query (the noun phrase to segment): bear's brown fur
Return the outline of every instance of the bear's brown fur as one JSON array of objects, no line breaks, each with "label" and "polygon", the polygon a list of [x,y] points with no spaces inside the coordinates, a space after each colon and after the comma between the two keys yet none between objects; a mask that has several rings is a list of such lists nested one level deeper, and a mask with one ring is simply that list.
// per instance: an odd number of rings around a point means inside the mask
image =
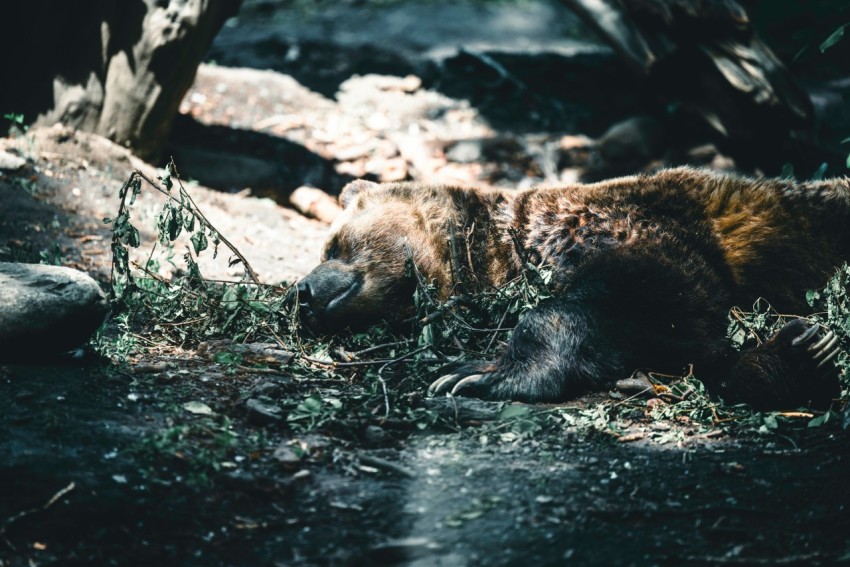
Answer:
[{"label": "bear's brown fur", "polygon": [[826,401],[838,391],[832,362],[827,376],[815,379],[815,363],[828,355],[818,334],[797,320],[768,343],[740,357],[730,351],[725,336],[728,308],[765,296],[783,313],[804,310],[804,290],[819,287],[850,252],[850,181],[843,179],[804,183],[775,179],[753,179],[680,167],[648,175],[621,178],[595,184],[511,191],[397,183],[380,185],[360,180],[346,186],[340,198],[346,212],[334,224],[319,267],[297,285],[305,319],[314,328],[329,331],[383,319],[397,319],[411,312],[414,281],[404,267],[409,256],[445,299],[459,284],[500,285],[517,275],[525,260],[554,267],[553,285],[556,298],[527,313],[519,323],[503,356],[492,365],[464,369],[437,382],[435,388],[488,398],[557,401],[609,384],[635,368],[680,366],[694,362],[711,389],[732,401],[745,401],[764,408]]}]

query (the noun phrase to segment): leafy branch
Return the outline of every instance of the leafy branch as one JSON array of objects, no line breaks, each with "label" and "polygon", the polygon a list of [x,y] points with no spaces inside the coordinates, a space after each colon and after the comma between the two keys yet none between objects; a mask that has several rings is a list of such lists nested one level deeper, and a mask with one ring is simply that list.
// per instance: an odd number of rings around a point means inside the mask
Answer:
[{"label": "leafy branch", "polygon": [[[158,220],[159,242],[163,244],[174,242],[185,228],[186,233],[193,233],[191,241],[196,255],[207,249],[211,238],[215,249],[213,257],[217,256],[218,245],[222,243],[238,258],[229,262],[231,266],[239,262],[243,265],[246,275],[254,284],[260,284],[259,278],[244,255],[211,224],[182,184],[175,164],[172,159],[167,165],[163,176],[159,178],[161,185],[152,180],[139,170],[134,171],[119,191],[120,200],[118,214],[114,219],[104,219],[105,223],[113,225],[112,251],[113,255],[112,269],[113,299],[120,299],[126,286],[132,283],[132,276],[129,267],[129,256],[127,247],[138,248],[140,244],[139,230],[130,223],[130,208],[135,202],[137,196],[141,193],[143,180],[150,187],[165,196],[167,200]],[[174,179],[177,183],[177,196],[173,195]]]}]

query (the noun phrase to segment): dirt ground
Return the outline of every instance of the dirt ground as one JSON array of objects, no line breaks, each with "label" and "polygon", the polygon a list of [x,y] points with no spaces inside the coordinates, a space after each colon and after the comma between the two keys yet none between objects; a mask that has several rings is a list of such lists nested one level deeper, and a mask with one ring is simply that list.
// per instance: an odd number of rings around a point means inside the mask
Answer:
[{"label": "dirt ground", "polygon": [[[236,364],[194,349],[148,344],[139,336],[137,345],[115,361],[90,355],[74,361],[44,361],[34,344],[32,365],[0,365],[0,567],[43,565],[438,565],[833,565],[850,563],[850,439],[839,423],[806,428],[809,416],[786,416],[783,427],[730,427],[677,419],[653,419],[644,399],[617,401],[602,393],[562,406],[511,406],[426,399],[427,376],[391,375],[386,398],[379,383],[355,375],[301,371],[296,366]],[[292,282],[312,269],[328,225],[285,206],[294,188],[309,184],[333,195],[352,177],[512,185],[572,181],[591,160],[596,109],[572,123],[589,126],[530,129],[522,115],[512,129],[483,102],[430,88],[416,57],[454,47],[463,31],[445,14],[426,46],[405,29],[433,13],[416,3],[406,12],[395,3],[381,16],[392,20],[395,59],[382,59],[357,41],[382,23],[361,13],[348,26],[332,27],[339,15],[268,15],[264,2],[249,2],[246,15],[224,30],[211,55],[219,64],[202,66],[184,102],[169,148],[194,199],[216,228],[244,254],[265,283]],[[88,271],[107,286],[111,263],[109,227],[101,221],[116,214],[118,189],[135,168],[154,179],[158,170],[105,139],[57,127],[14,134],[0,140],[0,148],[28,159],[25,168],[0,177],[0,260],[59,263]],[[487,23],[469,45],[498,41],[499,22],[509,22],[532,48],[567,30],[537,29],[548,7],[532,1],[522,17],[511,17],[512,2],[497,10],[469,2],[457,4]],[[316,54],[317,29],[345,48],[323,76],[311,76],[299,57]],[[146,190],[133,210],[144,241],[152,241],[162,198]],[[225,67],[228,52],[263,69],[261,55],[287,57],[294,73]],[[577,31],[557,49],[608,54]],[[208,278],[235,279],[242,269],[220,261],[202,264]],[[592,413],[613,406],[631,408],[608,420]],[[407,413],[385,417],[384,403]],[[165,258],[161,275],[176,271]]]}]

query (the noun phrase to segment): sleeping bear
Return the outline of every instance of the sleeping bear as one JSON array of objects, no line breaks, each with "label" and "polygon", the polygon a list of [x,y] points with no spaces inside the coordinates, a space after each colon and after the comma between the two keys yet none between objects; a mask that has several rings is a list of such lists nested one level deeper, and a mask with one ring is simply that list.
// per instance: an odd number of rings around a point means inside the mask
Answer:
[{"label": "sleeping bear", "polygon": [[560,402],[589,391],[605,389],[637,368],[681,370],[691,364],[710,392],[731,403],[747,403],[758,409],[828,405],[839,393],[836,336],[797,318],[760,346],[738,354],[726,339],[728,309],[765,297],[781,313],[803,313],[805,290],[821,287],[838,265],[850,258],[850,179],[798,183],[788,179],[755,179],[688,168],[678,168],[591,184],[521,190],[487,189],[405,183],[378,184],[360,180],[346,185],[339,198],[345,211],[333,225],[319,265],[296,285],[302,321],[320,333],[411,316],[416,283],[406,264],[409,257],[445,300],[455,288],[457,263],[482,284],[498,286],[518,275],[526,262],[551,268],[553,297],[522,315],[500,359],[464,367],[435,381],[429,392],[532,402]]}]

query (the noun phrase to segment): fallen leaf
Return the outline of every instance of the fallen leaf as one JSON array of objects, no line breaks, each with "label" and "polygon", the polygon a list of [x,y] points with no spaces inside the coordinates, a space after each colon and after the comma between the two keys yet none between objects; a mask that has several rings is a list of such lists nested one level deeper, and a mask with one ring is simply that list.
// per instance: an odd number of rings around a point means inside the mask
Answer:
[{"label": "fallen leaf", "polygon": [[207,405],[201,402],[195,401],[191,401],[184,404],[183,407],[186,410],[194,414],[199,415],[211,415],[214,413],[211,408]]}]

